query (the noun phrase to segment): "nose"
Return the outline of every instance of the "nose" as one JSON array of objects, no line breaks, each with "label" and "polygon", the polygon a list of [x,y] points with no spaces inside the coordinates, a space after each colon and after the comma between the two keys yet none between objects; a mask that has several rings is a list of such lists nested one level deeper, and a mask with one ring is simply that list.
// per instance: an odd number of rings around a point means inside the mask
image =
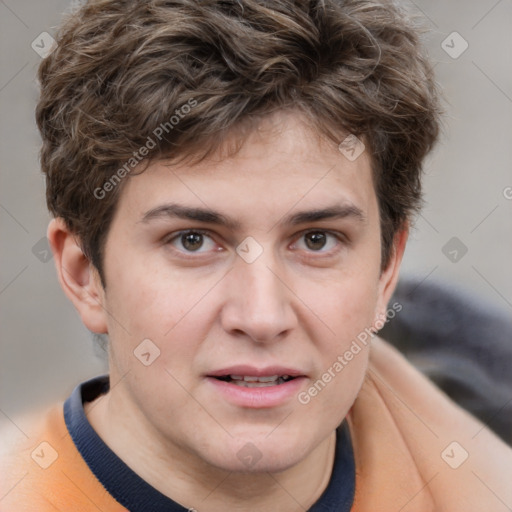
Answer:
[{"label": "nose", "polygon": [[238,258],[224,285],[227,299],[224,303],[221,313],[221,322],[225,331],[232,335],[240,337],[246,336],[258,343],[271,342],[283,337],[296,326],[297,319],[293,306],[293,292],[285,285],[284,273],[279,270],[273,259],[261,256],[255,262],[247,263],[242,258]]}]

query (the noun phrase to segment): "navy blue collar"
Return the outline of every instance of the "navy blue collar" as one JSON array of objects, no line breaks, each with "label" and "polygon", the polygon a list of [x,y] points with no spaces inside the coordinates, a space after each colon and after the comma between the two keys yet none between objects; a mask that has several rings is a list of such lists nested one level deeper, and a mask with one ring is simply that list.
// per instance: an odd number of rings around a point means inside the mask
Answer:
[{"label": "navy blue collar", "polygon": [[[90,424],[84,412],[83,404],[92,400],[109,390],[109,376],[101,376],[78,385],[64,404],[64,416],[67,428],[75,445],[92,472],[114,499],[132,512],[187,512],[187,509],[167,497],[151,486],[126,465],[100,438]],[[310,508],[308,512],[349,512],[353,503],[355,488],[355,465],[348,426],[345,420],[337,430],[335,460],[329,484],[319,500]]]}]

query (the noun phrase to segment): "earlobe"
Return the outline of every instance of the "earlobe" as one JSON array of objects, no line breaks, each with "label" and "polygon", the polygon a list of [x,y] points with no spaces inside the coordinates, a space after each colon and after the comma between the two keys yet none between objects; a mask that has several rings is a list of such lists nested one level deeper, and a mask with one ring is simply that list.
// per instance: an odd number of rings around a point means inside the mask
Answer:
[{"label": "earlobe", "polygon": [[108,333],[107,328],[104,291],[96,270],[84,254],[74,235],[69,230],[62,218],[56,218],[51,221],[48,227],[47,234],[53,253],[59,282],[64,292],[76,308],[85,326],[91,331],[97,333]]},{"label": "earlobe", "polygon": [[383,270],[380,277],[378,302],[376,310],[376,318],[386,316],[386,311],[387,305],[395,289],[398,280],[400,268],[408,237],[409,231],[409,225],[405,224],[394,236],[392,251],[387,268]]}]

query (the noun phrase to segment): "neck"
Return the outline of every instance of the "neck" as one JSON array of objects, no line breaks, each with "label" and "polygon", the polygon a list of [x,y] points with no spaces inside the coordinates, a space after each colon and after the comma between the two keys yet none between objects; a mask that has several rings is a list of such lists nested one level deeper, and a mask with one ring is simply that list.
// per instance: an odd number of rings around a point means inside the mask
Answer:
[{"label": "neck", "polygon": [[[130,426],[126,420],[126,407],[115,407],[110,392],[92,402],[85,404],[85,411],[92,426],[110,449],[144,480],[163,494],[183,505],[199,512],[225,512],[227,505],[233,512],[250,510],[256,512],[279,510],[283,512],[302,512],[312,506],[319,498],[327,486],[331,475],[335,454],[336,434],[335,430],[297,464],[281,472],[243,473],[229,472],[212,466],[168,440],[163,440],[142,420],[136,426],[132,423],[140,418],[137,414],[129,414]],[[138,450],[131,450],[131,446],[137,446]]]}]

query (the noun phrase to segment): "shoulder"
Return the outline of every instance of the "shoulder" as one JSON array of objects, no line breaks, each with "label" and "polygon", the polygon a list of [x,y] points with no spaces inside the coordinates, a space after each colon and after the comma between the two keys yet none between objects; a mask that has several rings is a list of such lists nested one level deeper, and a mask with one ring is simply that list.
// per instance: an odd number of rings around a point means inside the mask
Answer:
[{"label": "shoulder", "polygon": [[41,506],[41,510],[46,510],[42,502],[32,500],[35,496],[37,486],[34,487],[33,478],[39,469],[41,476],[46,476],[43,470],[49,467],[59,455],[56,450],[49,441],[50,437],[62,435],[63,431],[59,424],[59,412],[63,405],[59,403],[43,409],[34,410],[7,419],[0,430],[0,473],[2,477],[0,481],[0,493],[2,510],[18,510],[26,504]]},{"label": "shoulder", "polygon": [[68,432],[64,418],[63,403],[59,402],[45,409],[14,419],[4,430],[0,444],[0,509],[4,512],[24,510],[36,510],[40,512],[48,512],[56,510],[89,510],[91,499],[101,510],[112,512],[126,511],[106,491],[90,470],[78,451]]},{"label": "shoulder", "polygon": [[410,499],[407,510],[466,511],[493,510],[497,512],[512,506],[512,450],[483,424],[453,402],[418,371],[395,349],[379,338],[374,338],[367,375],[350,415],[349,420],[354,439],[354,451],[357,465],[372,469],[360,470],[360,484],[371,481],[388,490],[390,499],[403,506]]}]

